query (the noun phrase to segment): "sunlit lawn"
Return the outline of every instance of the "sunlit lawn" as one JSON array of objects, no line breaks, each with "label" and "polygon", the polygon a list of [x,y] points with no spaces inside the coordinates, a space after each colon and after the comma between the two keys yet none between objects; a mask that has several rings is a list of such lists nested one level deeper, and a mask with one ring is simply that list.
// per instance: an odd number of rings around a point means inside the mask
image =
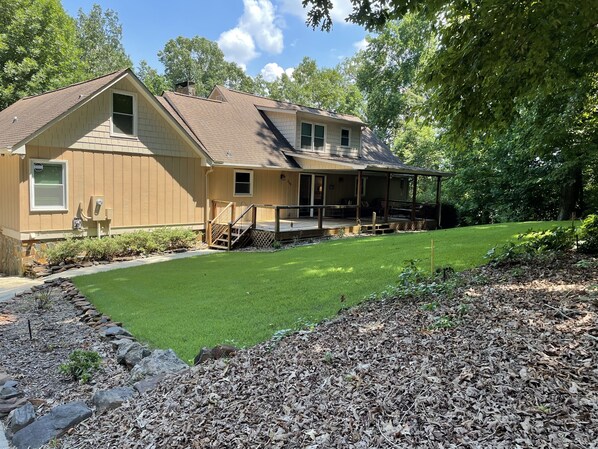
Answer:
[{"label": "sunlit lawn", "polygon": [[422,267],[430,267],[430,245],[434,239],[436,266],[451,266],[458,271],[483,264],[486,252],[495,245],[504,243],[530,228],[539,229],[555,226],[557,222],[528,222],[471,227],[420,233],[406,233],[375,237],[349,238],[273,252],[242,252],[220,253],[113,271],[75,278],[75,283],[102,312],[119,321],[139,339],[159,348],[172,348],[185,360],[190,361],[201,347],[227,342],[242,346],[251,345],[268,339],[278,330],[296,327],[299,322],[316,322],[336,314],[341,306],[340,296],[347,298],[343,305],[352,305],[394,283],[406,260],[419,259]]}]

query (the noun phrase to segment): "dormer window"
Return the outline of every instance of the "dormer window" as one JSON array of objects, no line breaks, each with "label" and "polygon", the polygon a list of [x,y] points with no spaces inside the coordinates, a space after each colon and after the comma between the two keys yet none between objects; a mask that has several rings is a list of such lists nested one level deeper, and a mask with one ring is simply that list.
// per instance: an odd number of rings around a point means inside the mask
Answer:
[{"label": "dormer window", "polygon": [[341,131],[341,146],[344,147],[350,147],[350,129],[342,128]]},{"label": "dormer window", "polygon": [[136,116],[136,99],[134,94],[117,91],[112,93],[112,109],[111,134],[120,137],[134,137],[137,135]]},{"label": "dormer window", "polygon": [[320,150],[324,149],[325,145],[325,126],[321,125],[303,122],[301,124],[301,148],[311,150]]}]

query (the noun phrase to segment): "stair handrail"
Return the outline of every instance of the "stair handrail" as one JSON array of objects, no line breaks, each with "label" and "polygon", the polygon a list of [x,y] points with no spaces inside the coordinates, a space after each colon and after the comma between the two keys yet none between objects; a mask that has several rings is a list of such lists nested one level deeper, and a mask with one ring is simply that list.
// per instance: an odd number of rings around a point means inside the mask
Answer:
[{"label": "stair handrail", "polygon": [[255,209],[255,204],[251,204],[234,222],[229,222],[229,240],[228,245],[230,250],[234,245],[237,242],[251,229],[255,228],[256,224],[256,215],[255,212],[252,216],[252,225],[246,228],[238,235],[236,237],[233,242],[232,237],[232,228],[240,221],[241,221],[244,216]]},{"label": "stair handrail", "polygon": [[[219,218],[229,209],[231,209],[234,204],[234,202],[229,202],[222,210],[214,219],[213,219],[209,221],[213,223],[215,222],[217,223]],[[232,220],[232,217],[231,218]]]},{"label": "stair handrail", "polygon": [[[208,222],[208,240],[209,238],[208,244],[210,246],[222,236],[226,231],[219,227],[216,231],[216,235],[213,235],[214,231],[214,227],[213,224],[219,224],[218,221],[222,215],[229,211],[229,208],[232,212],[234,206],[234,202],[229,202],[222,210],[221,212],[216,215],[213,219]],[[228,221],[229,225],[233,217],[231,212],[231,219]],[[229,241],[230,239],[230,232],[229,234]]]}]

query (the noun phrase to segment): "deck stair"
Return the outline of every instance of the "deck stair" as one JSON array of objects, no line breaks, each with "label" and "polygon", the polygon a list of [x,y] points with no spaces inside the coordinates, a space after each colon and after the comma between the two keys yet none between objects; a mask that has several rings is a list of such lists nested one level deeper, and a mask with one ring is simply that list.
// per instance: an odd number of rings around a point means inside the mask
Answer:
[{"label": "deck stair", "polygon": [[[245,246],[249,239],[249,234],[247,226],[236,226],[231,228],[231,245],[230,249],[239,248]],[[227,229],[221,233],[216,240],[211,243],[210,248],[217,249],[225,250],[229,250],[228,241],[229,243],[229,233]]]},{"label": "deck stair", "polygon": [[243,247],[251,241],[251,230],[256,228],[256,208],[252,203],[238,218],[234,219],[235,215],[233,203],[229,203],[214,219],[209,222],[208,229],[208,247],[221,250],[231,250],[237,248]]},{"label": "deck stair", "polygon": [[395,233],[396,229],[392,227],[389,223],[380,223],[376,224],[369,224],[361,225],[361,232],[367,234],[378,235]]}]

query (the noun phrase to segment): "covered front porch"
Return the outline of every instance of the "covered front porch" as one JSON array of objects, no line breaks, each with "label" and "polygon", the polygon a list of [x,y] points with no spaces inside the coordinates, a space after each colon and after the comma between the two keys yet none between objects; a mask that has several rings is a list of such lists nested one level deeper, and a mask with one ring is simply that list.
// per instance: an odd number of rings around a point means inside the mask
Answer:
[{"label": "covered front porch", "polygon": [[212,217],[208,224],[207,241],[211,247],[228,249],[249,244],[261,247],[271,246],[273,242],[322,237],[345,233],[368,233],[379,234],[399,231],[436,229],[440,225],[441,216],[440,199],[441,175],[434,175],[435,193],[434,202],[418,202],[418,178],[424,175],[377,170],[362,171],[306,172],[299,173],[298,198],[297,204],[253,204],[240,206],[232,202],[212,201]]}]

